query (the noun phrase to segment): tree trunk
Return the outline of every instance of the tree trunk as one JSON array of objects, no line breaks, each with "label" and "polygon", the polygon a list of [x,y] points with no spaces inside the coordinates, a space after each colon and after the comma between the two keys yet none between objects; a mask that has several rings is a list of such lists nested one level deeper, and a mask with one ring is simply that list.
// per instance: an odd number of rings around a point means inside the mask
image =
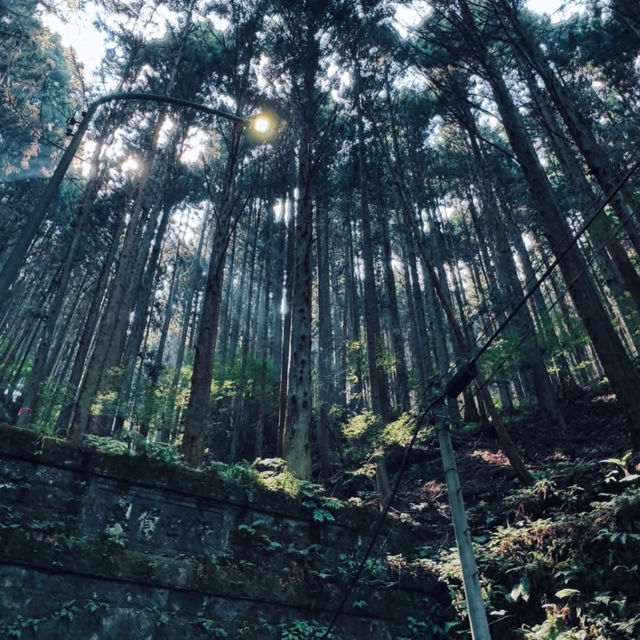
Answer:
[{"label": "tree trunk", "polygon": [[[633,366],[608,317],[589,276],[586,263],[578,248],[574,244],[560,260],[559,266],[568,285],[574,303],[591,339],[606,374],[625,414],[634,447],[640,447],[640,395],[637,391],[640,386],[640,376]],[[554,253],[558,258],[562,255],[567,239],[571,237],[571,231],[557,203],[550,184],[531,143],[526,134],[526,129],[509,93],[503,78],[477,37],[476,43],[481,49],[481,62],[487,74],[501,118],[512,147],[520,163],[536,207],[540,215]],[[461,0],[467,9],[465,0]]]},{"label": "tree trunk", "polygon": [[312,414],[311,409],[311,330],[312,272],[313,186],[312,124],[304,125],[299,158],[299,206],[295,224],[295,240],[293,270],[290,350],[288,373],[287,407],[284,431],[284,457],[288,463],[289,469],[297,478],[306,479],[311,475],[310,435]]},{"label": "tree trunk", "polygon": [[[619,178],[606,153],[596,139],[587,121],[562,81],[554,71],[534,36],[520,20],[516,10],[512,8],[507,11],[508,19],[518,37],[518,41],[514,46],[523,45],[527,61],[542,79],[557,109],[572,137],[583,156],[589,168],[605,194],[609,194],[618,184]],[[625,222],[625,229],[629,236],[637,253],[640,255],[640,227],[624,197],[621,190],[611,200],[611,205],[618,219]],[[512,37],[512,31],[506,28],[507,35]]]},{"label": "tree trunk", "polygon": [[212,245],[206,284],[202,305],[200,326],[195,346],[195,352],[189,399],[184,422],[184,432],[182,444],[182,451],[189,466],[198,467],[202,462],[205,438],[208,428],[208,417],[210,390],[213,373],[213,366],[221,301],[226,252],[232,233],[242,211],[232,211],[235,204],[231,195],[238,162],[241,126],[234,124],[229,145],[221,198]]},{"label": "tree trunk", "polygon": [[159,440],[164,443],[169,442],[172,429],[176,420],[175,411],[175,406],[182,367],[184,363],[188,330],[194,296],[194,291],[198,277],[203,244],[207,228],[208,215],[204,214],[201,229],[195,254],[193,260],[182,320],[182,324],[174,373],[172,379],[167,402],[167,408],[160,421]]},{"label": "tree trunk", "polygon": [[319,427],[318,440],[321,465],[321,473],[323,478],[328,478],[331,472],[329,457],[329,407],[333,397],[333,383],[331,367],[332,352],[333,348],[332,339],[329,268],[329,222],[327,210],[323,203],[318,208],[316,224],[317,224],[316,238],[318,302],[318,378]]},{"label": "tree trunk", "polygon": [[293,276],[295,245],[295,216],[292,198],[287,198],[289,216],[287,224],[287,236],[285,270],[283,327],[282,332],[282,349],[279,394],[279,415],[277,449],[277,455],[281,457],[284,455],[284,436],[286,417],[289,364],[291,340],[292,299],[293,289]]},{"label": "tree trunk", "polygon": [[[79,395],[71,434],[75,439],[90,429],[91,406],[104,375],[110,367],[106,364],[109,359],[112,366],[118,362],[121,352],[112,343],[122,341],[122,334],[126,335],[126,328],[129,319],[130,305],[133,301],[132,281],[140,275],[134,272],[139,250],[138,242],[143,206],[150,195],[147,190],[151,173],[151,165],[154,160],[163,119],[162,114],[156,117],[152,139],[148,148],[144,164],[145,169],[141,176],[136,198],[130,214],[111,289],[99,327],[93,353],[89,361]],[[113,336],[117,327],[117,335]]]},{"label": "tree trunk", "polygon": [[367,165],[364,136],[364,122],[362,106],[362,82],[360,74],[359,63],[355,64],[355,82],[357,94],[355,99],[357,115],[360,199],[360,215],[362,234],[362,255],[364,267],[364,314],[369,380],[371,392],[371,405],[373,412],[381,416],[385,420],[391,419],[391,414],[386,376],[381,362],[384,351],[377,300],[378,296],[376,288],[372,237],[368,195],[369,186],[367,176]]},{"label": "tree trunk", "polygon": [[399,411],[405,412],[410,410],[409,382],[408,377],[403,333],[398,306],[396,283],[394,274],[388,218],[384,209],[383,191],[379,189],[378,223],[382,233],[382,243],[384,262],[384,275],[389,308],[390,327],[395,358],[396,388],[396,401]]},{"label": "tree trunk", "polygon": [[345,312],[346,316],[345,331],[345,343],[347,367],[347,389],[345,389],[345,397],[348,403],[355,408],[361,407],[363,402],[364,388],[361,354],[362,350],[358,292],[355,277],[355,261],[353,237],[349,212],[347,210],[344,220],[346,251],[345,278]]},{"label": "tree trunk", "polygon": [[273,232],[274,223],[269,205],[267,207],[263,235],[265,284],[263,298],[263,315],[264,319],[261,329],[259,340],[259,347],[261,354],[260,374],[258,380],[260,405],[258,418],[256,422],[254,452],[255,458],[263,456],[265,427],[267,420],[268,399],[266,386],[267,380],[267,369],[269,350],[269,316],[271,309],[271,280],[272,250],[270,242]]}]

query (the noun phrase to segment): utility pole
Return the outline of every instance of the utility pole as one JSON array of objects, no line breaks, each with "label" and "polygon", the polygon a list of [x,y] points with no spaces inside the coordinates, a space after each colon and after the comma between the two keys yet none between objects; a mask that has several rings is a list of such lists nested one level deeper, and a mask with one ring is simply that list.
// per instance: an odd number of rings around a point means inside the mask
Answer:
[{"label": "utility pole", "polygon": [[443,395],[433,408],[433,414],[445,476],[452,519],[458,551],[462,569],[462,576],[471,631],[473,640],[491,640],[486,612],[481,593],[479,578],[479,571],[475,560],[470,533],[463,500],[461,487],[453,448],[451,440],[446,406]]}]

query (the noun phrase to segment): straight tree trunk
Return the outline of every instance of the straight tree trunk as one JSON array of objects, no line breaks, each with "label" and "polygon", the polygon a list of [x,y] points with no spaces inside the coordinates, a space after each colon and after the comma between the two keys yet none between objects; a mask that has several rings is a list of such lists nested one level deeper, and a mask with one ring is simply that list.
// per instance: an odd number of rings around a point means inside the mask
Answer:
[{"label": "straight tree trunk", "polygon": [[[633,301],[636,313],[640,308],[640,278],[627,253],[613,231],[613,225],[606,215],[600,215],[589,228],[588,233],[597,248],[605,245],[609,259],[598,252],[596,258],[617,302],[624,309],[629,310],[625,300],[624,289],[628,291]],[[524,73],[530,93],[538,105],[538,109],[547,134],[550,145],[576,197],[577,202],[585,217],[590,215],[591,210],[598,200],[589,182],[582,172],[573,151],[559,129],[547,97],[537,85],[532,73],[525,69]]]},{"label": "straight tree trunk", "polygon": [[[521,338],[525,338],[522,347],[525,364],[524,371],[533,384],[539,408],[547,419],[561,427],[566,427],[565,422],[560,410],[557,395],[548,373],[542,350],[537,338],[534,324],[526,305],[514,318],[514,323]],[[507,234],[505,221],[499,218],[498,204],[489,185],[481,194],[484,198],[483,208],[486,220],[495,243],[496,275],[502,280],[507,299],[510,303],[506,311],[510,311],[513,306],[524,294],[519,281],[517,269]],[[473,154],[479,165],[483,166],[481,151],[475,137],[471,133],[470,138]]]},{"label": "straight tree trunk", "polygon": [[[634,367],[614,329],[598,296],[587,270],[586,261],[575,244],[561,259],[559,266],[568,285],[572,299],[589,335],[611,385],[627,418],[627,425],[635,448],[640,447],[640,395],[637,391],[640,386],[640,376]],[[557,257],[561,256],[571,233],[565,218],[557,203],[552,188],[529,139],[522,119],[495,64],[489,57],[484,44],[476,34],[474,41],[482,65],[486,72],[505,130],[523,171],[534,203],[540,215],[554,253]],[[471,14],[465,0],[459,0],[470,21]]]},{"label": "straight tree trunk", "polygon": [[230,315],[231,311],[230,309],[231,291],[233,282],[237,240],[236,234],[234,234],[231,241],[231,249],[227,267],[226,286],[221,311],[221,320],[220,339],[218,343],[219,356],[222,367],[227,364],[228,351],[229,345],[229,336],[231,320]]},{"label": "straight tree trunk", "polygon": [[266,216],[263,233],[265,284],[263,298],[263,321],[259,338],[259,349],[261,353],[261,360],[259,378],[258,382],[260,403],[259,414],[256,422],[254,452],[256,458],[263,456],[265,427],[266,427],[268,402],[267,391],[267,368],[269,352],[269,317],[271,309],[271,278],[272,248],[269,243],[273,233],[274,222],[270,208],[267,204]]},{"label": "straight tree trunk", "polygon": [[362,233],[362,255],[364,267],[364,314],[368,370],[371,395],[371,405],[373,412],[381,416],[386,420],[390,419],[391,413],[387,383],[385,373],[381,363],[384,348],[380,324],[380,319],[377,301],[378,297],[375,279],[373,244],[368,196],[369,186],[367,176],[367,166],[364,136],[364,119],[362,105],[362,82],[358,61],[355,67],[356,100],[360,193],[360,217]]},{"label": "straight tree trunk", "polygon": [[169,442],[172,429],[175,425],[175,408],[181,371],[185,357],[188,330],[194,296],[194,291],[198,277],[203,244],[207,228],[208,216],[204,214],[196,250],[193,260],[182,320],[182,324],[174,373],[171,383],[167,404],[167,409],[161,418],[161,427],[159,431],[159,440],[165,443]]},{"label": "straight tree trunk", "polygon": [[318,437],[322,476],[327,479],[330,474],[329,447],[329,409],[333,396],[333,384],[331,366],[331,362],[333,347],[332,343],[330,274],[329,259],[329,220],[327,211],[323,203],[318,208],[316,220],[317,227],[316,238],[318,305],[318,393],[319,415],[319,429]]},{"label": "straight tree trunk", "polygon": [[396,404],[401,412],[406,412],[410,410],[409,382],[408,377],[403,334],[398,306],[396,283],[394,273],[388,218],[383,208],[383,194],[380,189],[379,195],[378,222],[382,235],[382,243],[384,262],[384,273],[389,309],[390,328],[395,359],[396,387]]},{"label": "straight tree trunk", "polygon": [[[453,334],[454,344],[465,359],[471,357],[471,346],[467,341],[455,315],[449,298],[439,280],[435,269],[430,259],[430,254],[423,235],[423,231],[416,219],[415,214],[406,199],[403,181],[397,170],[398,164],[392,160],[387,152],[387,161],[398,196],[405,222],[412,232],[426,271],[428,280],[433,287],[441,304],[449,326]],[[527,470],[498,413],[482,381],[478,379],[484,403],[490,413],[493,425],[501,447],[508,459],[515,473],[524,484],[529,484],[534,481],[531,473]],[[396,155],[398,158],[399,148],[396,134],[392,133]],[[446,370],[441,370],[441,376],[446,375]]]},{"label": "straight tree trunk", "polygon": [[240,327],[245,295],[245,284],[247,280],[247,275],[249,271],[247,265],[250,254],[250,247],[248,233],[244,240],[243,255],[240,271],[240,281],[238,287],[237,294],[234,301],[236,306],[235,313],[230,313],[229,350],[229,362],[231,366],[235,366],[236,362],[240,338]]},{"label": "straight tree trunk", "polygon": [[[234,399],[232,411],[232,431],[230,455],[231,462],[239,459],[239,453],[244,441],[246,426],[245,406],[246,402],[246,374],[251,342],[251,321],[255,313],[253,301],[257,249],[260,224],[262,210],[258,209],[255,213],[255,217],[250,220],[250,228],[252,232],[251,249],[251,255],[248,268],[249,276],[244,324],[242,334],[242,344],[240,362],[240,369],[238,377],[238,389]],[[265,264],[261,260],[261,272]],[[259,294],[255,298],[259,300]],[[260,273],[258,280],[262,277]]]},{"label": "straight tree trunk", "polygon": [[203,460],[205,436],[208,430],[208,417],[210,390],[213,373],[213,360],[215,352],[220,308],[223,289],[223,280],[227,246],[242,211],[234,211],[235,202],[231,195],[239,158],[241,127],[235,123],[232,129],[219,208],[217,216],[201,313],[201,320],[195,347],[195,352],[189,399],[184,421],[184,431],[182,445],[182,451],[189,466],[199,467]]},{"label": "straight tree trunk", "polygon": [[[526,59],[543,81],[558,111],[590,170],[606,195],[617,186],[618,180],[617,173],[604,150],[597,140],[589,124],[582,114],[567,88],[551,66],[535,37],[522,22],[515,8],[507,8],[507,18],[513,30],[506,28],[508,36],[517,35],[516,48],[520,45],[526,54]],[[640,227],[624,197],[620,190],[611,200],[611,205],[618,219],[625,222],[625,228],[637,253],[640,255]]]},{"label": "straight tree trunk", "polygon": [[[290,351],[292,307],[293,279],[295,244],[295,218],[293,206],[289,206],[289,218],[287,224],[287,237],[285,271],[284,300],[284,307],[282,337],[282,350],[279,395],[279,420],[277,450],[277,455],[281,457],[284,455],[284,435],[286,416],[288,385],[289,359]],[[292,203],[291,199],[287,198],[286,203]]]},{"label": "straight tree trunk", "polygon": [[[147,192],[151,171],[151,164],[154,160],[163,119],[161,115],[156,117],[152,138],[143,166],[147,168],[141,175],[137,195],[131,211],[111,288],[98,330],[94,350],[89,360],[80,390],[71,433],[72,437],[79,438],[81,434],[90,430],[91,406],[98,390],[103,376],[109,368],[107,361],[113,366],[119,359],[120,352],[113,344],[122,340],[123,328],[125,337],[130,311],[130,304],[133,300],[131,280],[139,275],[134,273],[139,249],[138,234],[144,205],[148,196]],[[118,330],[114,337],[116,326]]]},{"label": "straight tree trunk", "polygon": [[176,250],[173,265],[172,274],[169,286],[169,291],[158,345],[150,374],[151,385],[148,391],[139,431],[141,436],[145,438],[148,436],[154,402],[155,392],[157,387],[157,383],[162,372],[164,357],[170,322],[172,318],[174,302],[176,291],[176,277],[178,272],[179,256],[181,245],[180,241],[177,241]]},{"label": "straight tree trunk", "polygon": [[[313,125],[309,121],[303,128],[299,156],[299,205],[295,223],[295,241],[293,267],[291,331],[288,374],[287,405],[284,433],[284,456],[292,474],[301,479],[308,479],[311,474],[310,436],[312,415],[311,370],[311,335],[313,209],[313,189],[314,177],[312,145]],[[308,79],[314,84],[315,79]]]},{"label": "straight tree trunk", "polygon": [[346,240],[347,260],[345,274],[345,307],[347,316],[346,337],[347,359],[353,382],[348,382],[347,396],[350,404],[357,408],[362,406],[364,398],[364,390],[363,371],[361,354],[362,350],[361,340],[362,334],[361,327],[359,297],[355,274],[356,259],[350,218],[347,214],[344,219],[344,224]]},{"label": "straight tree trunk", "polygon": [[74,418],[85,364],[89,355],[94,338],[99,326],[101,310],[117,251],[120,237],[124,231],[125,223],[125,214],[120,216],[116,231],[111,238],[109,248],[96,282],[91,302],[81,334],[68,383],[70,388],[74,390],[74,401],[63,408],[60,413],[57,424],[58,430],[68,431]]}]

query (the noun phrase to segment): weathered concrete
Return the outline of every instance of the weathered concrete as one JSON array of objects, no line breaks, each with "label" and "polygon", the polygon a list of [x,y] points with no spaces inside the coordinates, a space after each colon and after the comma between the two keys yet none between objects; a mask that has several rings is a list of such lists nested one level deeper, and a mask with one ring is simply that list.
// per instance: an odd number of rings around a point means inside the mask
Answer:
[{"label": "weathered concrete", "polygon": [[[330,620],[356,563],[362,555],[377,515],[350,507],[331,509],[313,497],[302,500],[252,484],[228,483],[216,472],[202,472],[139,456],[106,454],[95,449],[79,449],[64,441],[41,437],[30,431],[0,425],[0,637],[40,638],[74,640],[194,640],[202,638],[310,638]],[[397,575],[381,560],[366,573],[341,616],[333,638],[399,639],[413,637],[408,622],[421,628],[420,638],[439,637],[432,629],[453,618],[446,589],[429,573]],[[395,554],[410,542],[411,530],[395,526],[381,551]]]}]

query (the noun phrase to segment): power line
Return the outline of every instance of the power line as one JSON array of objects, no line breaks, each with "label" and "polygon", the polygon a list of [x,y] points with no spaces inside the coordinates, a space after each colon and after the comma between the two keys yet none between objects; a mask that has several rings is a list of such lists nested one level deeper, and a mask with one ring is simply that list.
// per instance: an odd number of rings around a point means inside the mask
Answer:
[{"label": "power line", "polygon": [[[616,235],[619,230],[625,226],[630,219],[640,211],[640,206],[629,212],[625,218],[615,227],[606,239],[602,242],[600,247],[595,251],[584,267],[570,282],[566,284],[566,289],[553,300],[540,317],[541,320],[547,317],[568,291],[571,286],[581,278],[595,260],[598,253],[604,249],[609,241]],[[505,356],[494,367],[483,383],[478,386],[478,391],[488,385],[499,369],[508,362],[509,357]],[[527,340],[535,336],[536,331],[529,331],[521,337],[514,347],[517,348]]]},{"label": "power line", "polygon": [[356,586],[363,570],[372,552],[378,537],[381,531],[393,501],[396,495],[406,468],[408,457],[414,446],[421,428],[428,413],[440,402],[446,397],[442,391],[434,398],[430,401],[417,418],[410,443],[406,448],[390,495],[387,500],[365,553],[358,567],[352,576],[345,590],[342,598],[327,629],[321,638],[321,640],[328,638],[349,597]]}]

